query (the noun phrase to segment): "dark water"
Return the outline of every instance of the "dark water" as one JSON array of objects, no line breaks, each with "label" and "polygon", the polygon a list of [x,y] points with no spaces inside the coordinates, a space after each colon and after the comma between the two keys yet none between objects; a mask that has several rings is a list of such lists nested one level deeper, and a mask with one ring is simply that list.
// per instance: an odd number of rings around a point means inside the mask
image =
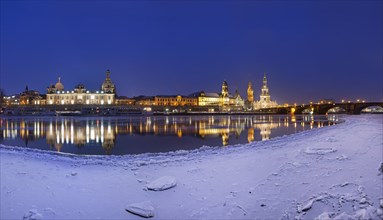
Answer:
[{"label": "dark water", "polygon": [[293,116],[249,115],[228,115],[223,116],[158,116],[100,117],[0,117],[0,143],[6,145],[19,146],[77,154],[97,155],[108,154],[118,155],[129,154],[136,154],[152,152],[161,152],[196,149],[204,145],[211,146],[222,146],[266,140],[276,137],[311,129],[335,124],[337,120],[336,115],[329,118],[325,116]]}]

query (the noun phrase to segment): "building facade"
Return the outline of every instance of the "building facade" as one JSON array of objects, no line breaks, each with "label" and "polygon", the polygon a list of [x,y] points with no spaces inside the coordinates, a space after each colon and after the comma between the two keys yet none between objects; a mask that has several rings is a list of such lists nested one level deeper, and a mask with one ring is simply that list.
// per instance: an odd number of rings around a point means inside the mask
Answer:
[{"label": "building facade", "polygon": [[238,91],[237,90],[234,96],[229,93],[228,83],[225,81],[223,81],[221,89],[221,93],[206,93],[203,91],[195,93],[192,96],[196,97],[198,99],[197,104],[199,106],[210,106],[223,107],[222,110],[224,111],[228,110],[228,112],[231,108],[229,107],[236,107],[243,108],[244,105],[244,101],[240,95]]},{"label": "building facade", "polygon": [[64,86],[61,82],[61,78],[59,76],[58,81],[54,86],[53,84],[47,88],[46,104],[51,105],[110,105],[115,104],[115,87],[110,78],[110,72],[108,69],[106,73],[106,78],[104,82],[101,86],[101,91],[93,91],[87,90],[83,84],[78,84],[73,90],[69,91],[69,90],[65,91]]},{"label": "building facade", "polygon": [[161,106],[197,106],[198,104],[198,99],[194,97],[190,97],[178,95],[176,96],[155,96],[154,99],[154,105]]}]

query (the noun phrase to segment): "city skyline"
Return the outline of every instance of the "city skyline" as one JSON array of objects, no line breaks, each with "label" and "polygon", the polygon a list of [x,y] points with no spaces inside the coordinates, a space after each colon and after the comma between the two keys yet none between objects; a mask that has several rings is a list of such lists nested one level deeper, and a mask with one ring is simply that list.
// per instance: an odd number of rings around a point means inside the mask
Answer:
[{"label": "city skyline", "polygon": [[237,88],[245,99],[248,81],[252,81],[254,96],[258,97],[261,91],[263,72],[267,74],[271,96],[279,103],[306,103],[328,98],[337,100],[358,98],[370,101],[382,101],[382,14],[380,1],[354,2],[206,2],[101,2],[18,2],[2,1],[1,6],[1,49],[0,86],[7,95],[21,93],[27,84],[30,88],[46,94],[46,87],[60,76],[69,90],[79,83],[83,83],[91,90],[99,89],[99,84],[104,78],[104,71],[110,68],[118,95],[132,97],[142,95],[190,94],[197,91],[219,92],[223,80],[228,81],[230,93],[234,94]]}]

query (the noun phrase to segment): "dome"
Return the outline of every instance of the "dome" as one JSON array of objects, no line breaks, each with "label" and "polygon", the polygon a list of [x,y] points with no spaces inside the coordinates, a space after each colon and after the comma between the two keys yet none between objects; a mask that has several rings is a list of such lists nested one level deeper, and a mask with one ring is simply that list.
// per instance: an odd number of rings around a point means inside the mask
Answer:
[{"label": "dome", "polygon": [[58,77],[58,81],[55,85],[55,87],[57,90],[58,91],[63,91],[64,89],[64,87],[62,83],[61,84],[61,79],[62,78]]},{"label": "dome", "polygon": [[110,72],[109,68],[106,72],[106,78],[104,82],[103,82],[101,86],[101,90],[105,92],[106,93],[115,93],[115,86],[111,80],[110,77]]}]

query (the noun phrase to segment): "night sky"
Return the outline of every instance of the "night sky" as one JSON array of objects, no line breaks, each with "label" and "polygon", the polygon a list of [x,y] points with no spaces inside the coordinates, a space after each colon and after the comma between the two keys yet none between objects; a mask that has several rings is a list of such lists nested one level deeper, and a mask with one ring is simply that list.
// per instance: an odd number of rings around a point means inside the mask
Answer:
[{"label": "night sky", "polygon": [[70,90],[81,81],[90,90],[98,90],[105,77],[105,70],[110,68],[112,81],[116,84],[118,94],[130,97],[141,95],[177,94],[186,95],[197,91],[220,92],[222,81],[227,80],[231,94],[238,89],[245,98],[248,81],[252,82],[256,97],[260,94],[263,72],[268,76],[271,98],[279,103],[306,102],[329,98],[337,100],[362,98],[371,101],[383,101],[383,1],[341,1],[209,1],[143,1],[1,1],[1,48],[0,87],[9,95],[21,92],[26,87],[46,93],[46,88],[60,76],[66,90]]}]

